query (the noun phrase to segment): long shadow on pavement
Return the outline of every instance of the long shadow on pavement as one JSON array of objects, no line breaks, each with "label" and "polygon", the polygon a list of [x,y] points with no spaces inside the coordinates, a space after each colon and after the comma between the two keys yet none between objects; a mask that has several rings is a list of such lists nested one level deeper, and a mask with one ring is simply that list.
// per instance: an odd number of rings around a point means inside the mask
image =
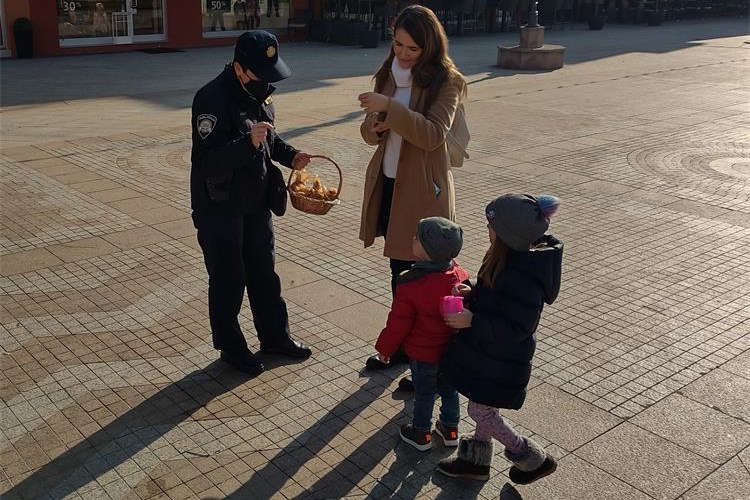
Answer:
[{"label": "long shadow on pavement", "polygon": [[[246,377],[225,372],[217,360],[205,368],[196,370],[158,392],[34,472],[7,492],[3,498],[63,498],[73,493],[91,481],[128,460],[184,421],[215,398],[234,389],[247,381]],[[118,447],[117,452],[103,457],[103,450],[111,446],[114,441]]]},{"label": "long shadow on pavement", "polygon": [[[372,377],[356,391],[340,402],[306,430],[300,441],[294,440],[281,450],[250,478],[251,479],[226,498],[233,500],[242,500],[250,498],[268,498],[272,496],[309,461],[315,457],[355,420],[358,415],[385,392],[387,385],[377,377]],[[371,468],[382,460],[391,448],[382,446],[383,436],[379,433],[369,439],[355,451],[357,462],[344,460],[341,464],[319,481],[307,493],[314,491],[319,496],[321,491],[316,488],[324,489],[328,498],[338,498],[335,494],[331,496],[331,487],[339,492],[343,486],[347,492],[365,476]],[[385,427],[394,426],[395,416]],[[368,443],[374,446],[365,448]],[[380,444],[375,445],[374,439]],[[341,481],[343,476],[347,481]]]}]

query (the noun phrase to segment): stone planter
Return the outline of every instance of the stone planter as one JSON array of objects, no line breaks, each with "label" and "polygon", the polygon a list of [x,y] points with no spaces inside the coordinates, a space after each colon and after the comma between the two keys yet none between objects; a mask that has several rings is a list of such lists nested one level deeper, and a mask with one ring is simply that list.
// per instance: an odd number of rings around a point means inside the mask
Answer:
[{"label": "stone planter", "polygon": [[365,30],[360,32],[360,43],[363,48],[376,48],[379,42],[380,34],[377,30]]},{"label": "stone planter", "polygon": [[606,16],[600,15],[590,17],[588,21],[588,26],[590,30],[602,30],[606,22]]},{"label": "stone planter", "polygon": [[360,44],[360,33],[367,30],[367,24],[363,22],[334,21],[330,38],[331,43],[348,46]]},{"label": "stone planter", "polygon": [[664,10],[658,11],[649,12],[647,16],[647,26],[657,26],[661,25],[664,20]]},{"label": "stone planter", "polygon": [[16,19],[13,24],[13,32],[16,49],[16,54],[18,58],[33,58],[34,44],[33,30],[31,22],[28,18],[21,17]]},{"label": "stone planter", "polygon": [[320,19],[310,21],[309,26],[310,40],[317,42],[327,42],[330,40],[332,29],[332,25],[330,20]]}]

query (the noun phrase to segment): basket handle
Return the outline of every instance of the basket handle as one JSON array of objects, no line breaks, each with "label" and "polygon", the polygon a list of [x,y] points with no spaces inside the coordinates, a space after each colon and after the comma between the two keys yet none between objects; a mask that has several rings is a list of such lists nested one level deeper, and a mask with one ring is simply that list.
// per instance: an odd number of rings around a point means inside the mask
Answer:
[{"label": "basket handle", "polygon": [[[337,194],[334,200],[339,198],[340,196],[343,180],[342,170],[336,162],[332,159],[326,156],[322,155],[310,155],[310,158],[321,158],[330,161],[336,168],[338,172],[339,176],[339,181],[337,190]],[[292,179],[293,175],[296,170],[292,169],[289,175],[287,184],[287,188],[291,187]],[[328,201],[333,201],[332,199]]]}]

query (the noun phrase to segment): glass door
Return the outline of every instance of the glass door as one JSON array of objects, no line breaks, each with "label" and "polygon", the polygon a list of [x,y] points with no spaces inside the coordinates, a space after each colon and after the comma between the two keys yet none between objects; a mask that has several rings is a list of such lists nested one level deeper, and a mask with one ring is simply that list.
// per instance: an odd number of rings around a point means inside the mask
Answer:
[{"label": "glass door", "polygon": [[133,17],[137,10],[138,0],[122,0],[120,12],[112,12],[112,22],[113,44],[131,44],[134,40]]}]

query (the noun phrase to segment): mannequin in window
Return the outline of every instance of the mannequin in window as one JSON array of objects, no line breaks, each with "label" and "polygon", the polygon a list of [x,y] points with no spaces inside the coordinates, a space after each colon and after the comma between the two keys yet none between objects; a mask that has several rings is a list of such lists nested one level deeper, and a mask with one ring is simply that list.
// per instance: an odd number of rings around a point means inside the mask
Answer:
[{"label": "mannequin in window", "polygon": [[260,4],[259,0],[245,0],[246,9],[250,24],[248,29],[255,29],[260,28]]},{"label": "mannequin in window", "polygon": [[217,23],[219,25],[222,32],[226,30],[224,22],[224,12],[227,10],[226,5],[226,0],[209,0],[209,7],[211,19],[210,31],[215,31]]},{"label": "mannequin in window", "polygon": [[94,31],[96,36],[106,36],[109,32],[109,26],[108,17],[103,4],[104,3],[98,2],[95,5],[95,10],[93,14],[93,25]]},{"label": "mannequin in window", "polygon": [[279,10],[279,0],[267,0],[267,17],[271,17],[272,3],[274,8],[276,17],[280,17]]}]

